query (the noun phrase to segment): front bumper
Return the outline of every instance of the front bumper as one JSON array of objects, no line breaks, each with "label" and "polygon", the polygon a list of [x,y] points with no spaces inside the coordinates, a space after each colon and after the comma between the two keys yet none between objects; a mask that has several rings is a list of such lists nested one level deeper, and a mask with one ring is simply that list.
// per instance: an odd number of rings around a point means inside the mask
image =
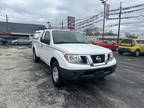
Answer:
[{"label": "front bumper", "polygon": [[104,63],[100,64],[102,63],[98,64],[96,64],[98,63],[94,64],[94,66],[92,66],[88,64],[85,65],[81,64],[76,64],[68,63],[67,61],[60,63],[60,67],[67,70],[92,70],[93,68],[93,70],[97,69],[104,68],[112,66],[116,64],[116,59],[114,58],[113,60],[107,63]]},{"label": "front bumper", "polygon": [[129,48],[120,48],[119,47],[118,52],[124,52],[131,53],[131,49]]},{"label": "front bumper", "polygon": [[61,74],[64,80],[78,80],[91,79],[95,79],[107,76],[107,75],[111,74],[115,71],[116,67],[116,65],[114,65],[112,66],[103,68],[95,69],[81,70],[69,70],[61,68]]}]

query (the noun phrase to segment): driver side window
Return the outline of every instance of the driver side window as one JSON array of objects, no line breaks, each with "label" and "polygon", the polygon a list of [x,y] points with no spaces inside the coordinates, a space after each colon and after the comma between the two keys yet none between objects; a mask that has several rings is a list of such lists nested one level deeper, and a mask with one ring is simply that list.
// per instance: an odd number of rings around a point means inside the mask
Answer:
[{"label": "driver side window", "polygon": [[50,32],[47,31],[44,36],[41,37],[41,42],[49,45],[50,41]]}]

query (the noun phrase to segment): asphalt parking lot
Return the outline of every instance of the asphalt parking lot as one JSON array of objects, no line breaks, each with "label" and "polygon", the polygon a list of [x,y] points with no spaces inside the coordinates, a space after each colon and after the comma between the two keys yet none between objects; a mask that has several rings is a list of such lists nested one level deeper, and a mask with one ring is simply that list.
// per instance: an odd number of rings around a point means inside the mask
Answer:
[{"label": "asphalt parking lot", "polygon": [[48,66],[42,62],[38,63],[34,63],[32,59],[32,52],[30,47],[24,46],[18,46],[12,47],[0,46],[0,108],[143,108],[144,104],[144,56],[136,57],[129,55],[121,56],[116,53],[114,53],[117,60],[117,68],[116,72],[112,75],[108,76],[105,80],[101,81],[88,81],[83,83],[71,84],[61,88],[55,88],[52,83],[50,74]]}]

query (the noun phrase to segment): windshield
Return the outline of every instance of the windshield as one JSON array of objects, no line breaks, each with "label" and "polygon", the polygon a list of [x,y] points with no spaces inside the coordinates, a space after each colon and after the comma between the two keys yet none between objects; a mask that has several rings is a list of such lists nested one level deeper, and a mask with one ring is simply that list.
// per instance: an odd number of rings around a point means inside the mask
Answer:
[{"label": "windshield", "polygon": [[79,43],[84,44],[82,43],[87,44],[89,43],[85,36],[84,36],[81,34],[77,32],[63,31],[53,31],[53,36],[54,44],[59,44],[68,43],[66,44],[71,43]]},{"label": "windshield", "polygon": [[144,40],[137,40],[137,43],[140,44],[144,44]]},{"label": "windshield", "polygon": [[121,43],[132,43],[133,40],[122,40]]},{"label": "windshield", "polygon": [[16,39],[19,40],[31,40],[28,38],[23,38],[21,39]]},{"label": "windshield", "polygon": [[101,43],[103,41],[97,41],[94,43]]}]

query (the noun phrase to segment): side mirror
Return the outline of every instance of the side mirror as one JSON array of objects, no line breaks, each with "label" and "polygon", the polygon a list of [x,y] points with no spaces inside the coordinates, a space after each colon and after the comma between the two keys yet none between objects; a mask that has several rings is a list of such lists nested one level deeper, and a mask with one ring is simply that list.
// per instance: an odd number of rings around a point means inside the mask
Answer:
[{"label": "side mirror", "polygon": [[44,43],[49,45],[50,44],[50,40],[42,39],[41,41]]},{"label": "side mirror", "polygon": [[46,40],[46,42],[45,43],[49,45],[50,44],[50,40]]}]

